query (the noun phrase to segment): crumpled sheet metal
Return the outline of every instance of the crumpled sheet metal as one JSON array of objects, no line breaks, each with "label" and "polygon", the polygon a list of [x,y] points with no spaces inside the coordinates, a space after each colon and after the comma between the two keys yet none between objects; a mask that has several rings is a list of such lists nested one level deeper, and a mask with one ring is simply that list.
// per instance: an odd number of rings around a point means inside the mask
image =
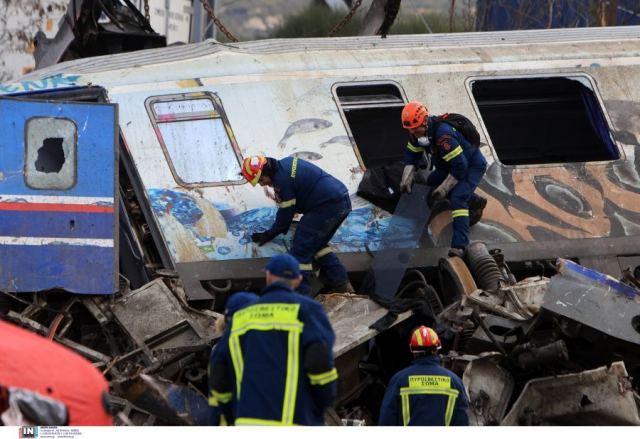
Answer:
[{"label": "crumpled sheet metal", "polygon": [[528,382],[517,400],[500,425],[510,426],[525,425],[640,425],[640,417],[627,372],[623,362],[615,362],[609,368],[603,367],[578,373],[534,379]]},{"label": "crumpled sheet metal", "polygon": [[[369,328],[369,326],[387,314],[388,310],[377,304],[366,296],[350,294],[328,294],[315,297],[324,307],[336,335],[336,341],[334,347],[334,354],[336,358],[377,335],[377,331]],[[411,315],[411,310],[399,315],[392,326],[404,321]]]},{"label": "crumpled sheet metal", "polygon": [[487,425],[498,425],[505,415],[514,387],[515,381],[511,374],[496,363],[502,356],[491,356],[474,359],[466,366],[463,376],[463,382],[468,393],[470,404],[469,415],[470,425],[482,426]]},{"label": "crumpled sheet metal", "polygon": [[542,308],[600,331],[610,336],[632,343],[640,345],[640,293],[634,288],[620,282],[609,276],[584,267],[569,260],[559,259],[558,264],[559,273],[551,279],[548,290],[545,296]]},{"label": "crumpled sheet metal", "polygon": [[144,374],[140,374],[132,379],[118,383],[118,386],[126,399],[136,406],[162,419],[164,424],[175,425],[207,425],[209,407],[206,399],[203,395],[188,387],[175,384],[166,380]]},{"label": "crumpled sheet metal", "polygon": [[157,279],[136,290],[130,291],[117,300],[111,309],[116,320],[124,330],[145,352],[152,353],[159,351],[172,349],[187,350],[191,347],[196,348],[201,348],[212,344],[213,340],[218,336],[214,328],[215,318],[187,310],[161,279]]},{"label": "crumpled sheet metal", "polygon": [[550,279],[542,276],[537,276],[524,279],[513,285],[505,288],[505,290],[511,290],[519,300],[520,302],[529,313],[534,315],[538,313],[543,303],[545,295],[548,290]]}]

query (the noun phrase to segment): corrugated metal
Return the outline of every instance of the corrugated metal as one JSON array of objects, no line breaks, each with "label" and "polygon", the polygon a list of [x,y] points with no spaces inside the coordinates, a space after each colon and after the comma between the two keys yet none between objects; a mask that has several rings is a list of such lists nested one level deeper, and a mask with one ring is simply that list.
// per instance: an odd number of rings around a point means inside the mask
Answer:
[{"label": "corrugated metal", "polygon": [[233,44],[220,44],[210,40],[206,42],[116,55],[90,58],[63,63],[36,72],[21,79],[25,80],[42,78],[61,72],[84,74],[175,62],[223,52],[251,54],[273,54],[315,51],[343,51],[372,48],[377,49],[391,49],[421,47],[435,48],[452,47],[468,48],[526,44],[531,45],[551,42],[558,43],[617,40],[640,40],[640,26],[621,27],[562,29],[472,33],[412,35],[392,36],[385,39],[377,37],[358,37],[264,40]]}]

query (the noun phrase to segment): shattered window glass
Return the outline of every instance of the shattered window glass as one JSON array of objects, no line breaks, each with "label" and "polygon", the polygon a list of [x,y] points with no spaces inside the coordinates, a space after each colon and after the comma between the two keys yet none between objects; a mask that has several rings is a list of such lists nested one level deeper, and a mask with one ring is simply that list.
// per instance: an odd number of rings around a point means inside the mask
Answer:
[{"label": "shattered window glass", "polygon": [[29,119],[26,126],[26,142],[25,179],[28,186],[35,189],[66,190],[74,186],[76,179],[77,128],[74,122],[68,119],[43,117]]},{"label": "shattered window glass", "polygon": [[230,134],[230,128],[223,118],[217,102],[208,97],[193,99],[174,99],[160,102],[156,101],[151,104],[152,111],[161,141],[169,158],[176,177],[185,184],[210,184],[241,181],[239,154]]}]

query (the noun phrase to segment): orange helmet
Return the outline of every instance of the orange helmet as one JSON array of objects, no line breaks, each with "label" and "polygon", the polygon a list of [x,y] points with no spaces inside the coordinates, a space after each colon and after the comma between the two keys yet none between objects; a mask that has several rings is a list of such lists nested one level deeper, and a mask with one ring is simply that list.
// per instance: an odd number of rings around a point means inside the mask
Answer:
[{"label": "orange helmet", "polygon": [[421,126],[424,122],[429,113],[425,105],[420,102],[416,101],[412,101],[405,105],[402,111],[402,124],[405,129],[412,129]]},{"label": "orange helmet", "polygon": [[420,326],[413,331],[410,342],[410,348],[411,352],[420,352],[428,350],[439,350],[441,347],[441,342],[436,332],[431,328],[424,326]]},{"label": "orange helmet", "polygon": [[267,161],[266,157],[259,155],[257,156],[250,156],[245,158],[243,164],[241,172],[244,178],[255,187],[258,182],[262,173],[263,168]]}]

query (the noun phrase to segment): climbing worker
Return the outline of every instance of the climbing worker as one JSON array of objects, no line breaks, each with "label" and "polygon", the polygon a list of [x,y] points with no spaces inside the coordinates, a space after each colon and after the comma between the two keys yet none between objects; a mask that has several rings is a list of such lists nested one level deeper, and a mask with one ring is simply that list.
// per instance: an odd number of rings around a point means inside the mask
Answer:
[{"label": "climbing worker", "polygon": [[269,230],[252,234],[251,240],[261,246],[270,241],[280,234],[287,233],[295,213],[304,214],[297,227],[290,252],[299,262],[304,278],[297,292],[308,296],[312,295],[310,281],[313,274],[313,261],[320,267],[320,279],[330,292],[353,292],[346,270],[329,246],[329,242],[351,210],[351,204],[347,188],[344,184],[318,167],[302,159],[289,157],[279,160],[262,156],[250,156],[245,159],[242,168],[242,175],[253,185],[269,186],[274,188],[278,209],[275,221]]},{"label": "climbing worker", "polygon": [[227,376],[228,373],[232,373],[229,361],[228,340],[230,329],[230,325],[234,313],[239,310],[256,302],[259,296],[254,293],[248,292],[238,292],[231,295],[227,300],[223,316],[219,317],[215,323],[216,333],[222,333],[221,338],[211,351],[208,372],[209,389],[210,391],[208,403],[210,407],[208,425],[216,426],[233,424],[233,384],[232,380],[218,383],[213,381],[214,374],[214,370],[218,371],[218,376]]},{"label": "climbing worker", "polygon": [[465,426],[469,424],[467,411],[469,406],[467,395],[461,379],[452,372],[440,366],[439,358],[437,352],[441,347],[440,339],[434,330],[425,326],[420,326],[413,331],[410,342],[410,349],[414,357],[413,361],[410,366],[395,374],[391,379],[384,396],[380,412],[379,425],[392,426]]},{"label": "climbing worker", "polygon": [[[297,260],[289,254],[273,256],[266,267],[266,285],[256,302],[238,311],[233,315],[228,340],[228,360],[233,370],[213,369],[214,391],[232,392],[235,398],[234,411],[235,425],[285,426],[290,425],[322,425],[324,421],[324,410],[333,404],[336,396],[337,371],[334,366],[333,351],[335,336],[326,314],[318,302],[294,292],[302,278]],[[234,381],[230,391],[219,383]]]},{"label": "climbing worker", "polygon": [[402,192],[410,192],[417,166],[425,153],[430,154],[435,170],[428,175],[427,184],[432,187],[430,201],[434,202],[449,198],[453,222],[453,234],[449,256],[464,256],[464,250],[469,243],[470,211],[472,212],[473,224],[479,220],[487,203],[486,199],[474,193],[487,168],[487,163],[479,148],[449,123],[445,122],[447,115],[439,116],[430,116],[426,107],[422,102],[412,101],[405,105],[402,111],[402,125],[409,133],[409,140],[405,154],[405,164],[400,186]]}]

